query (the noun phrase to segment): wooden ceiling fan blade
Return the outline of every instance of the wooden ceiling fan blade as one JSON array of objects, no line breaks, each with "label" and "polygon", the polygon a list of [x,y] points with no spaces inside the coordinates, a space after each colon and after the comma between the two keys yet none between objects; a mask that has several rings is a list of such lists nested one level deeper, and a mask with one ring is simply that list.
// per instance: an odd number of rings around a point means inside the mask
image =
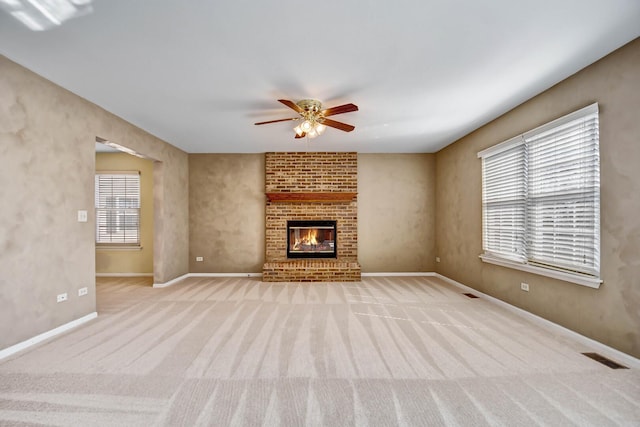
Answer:
[{"label": "wooden ceiling fan blade", "polygon": [[283,104],[290,108],[299,113],[303,113],[301,112],[305,111],[301,108],[295,103],[289,100],[281,99],[278,100],[278,101]]},{"label": "wooden ceiling fan blade", "polygon": [[306,133],[302,132],[304,133],[298,134],[296,133],[294,138],[297,139],[304,138],[306,135]]},{"label": "wooden ceiling fan blade", "polygon": [[346,132],[350,132],[354,130],[355,128],[356,127],[348,124],[325,118],[325,119],[321,121],[321,123],[327,126],[335,128]]},{"label": "wooden ceiling fan blade", "polygon": [[301,118],[297,117],[296,118],[292,118],[280,119],[268,121],[253,123],[256,125],[260,125],[274,123],[287,121],[298,120]]},{"label": "wooden ceiling fan blade", "polygon": [[358,111],[358,107],[355,104],[351,103],[350,103],[338,106],[329,108],[322,111],[321,110],[321,115],[326,116],[324,117],[340,114],[356,111]]}]

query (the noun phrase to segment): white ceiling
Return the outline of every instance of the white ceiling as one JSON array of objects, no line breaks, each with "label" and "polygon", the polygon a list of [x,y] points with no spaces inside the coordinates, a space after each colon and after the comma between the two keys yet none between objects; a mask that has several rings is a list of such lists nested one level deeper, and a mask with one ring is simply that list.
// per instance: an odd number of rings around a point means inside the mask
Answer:
[{"label": "white ceiling", "polygon": [[[422,0],[370,1],[326,0],[310,3],[297,0],[264,1],[94,0],[94,12],[46,32],[31,32],[0,11],[0,53],[189,153],[247,153],[301,150],[383,152],[435,152],[569,76],[640,35],[640,0],[544,0],[528,1],[500,0]],[[357,126],[352,133],[331,129],[315,140],[294,140],[293,121],[254,127],[253,122],[296,116],[294,112],[275,101],[279,98],[294,100],[317,97],[328,107],[353,101],[361,111],[331,117]]]}]

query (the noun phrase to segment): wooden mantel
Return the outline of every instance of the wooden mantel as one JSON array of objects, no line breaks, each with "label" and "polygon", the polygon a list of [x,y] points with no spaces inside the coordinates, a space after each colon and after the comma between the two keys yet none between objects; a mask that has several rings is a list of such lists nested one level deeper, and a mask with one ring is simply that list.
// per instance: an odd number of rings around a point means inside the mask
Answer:
[{"label": "wooden mantel", "polygon": [[268,201],[276,203],[279,202],[299,202],[314,203],[326,202],[330,203],[349,202],[358,194],[354,192],[276,192],[272,193],[266,193]]}]

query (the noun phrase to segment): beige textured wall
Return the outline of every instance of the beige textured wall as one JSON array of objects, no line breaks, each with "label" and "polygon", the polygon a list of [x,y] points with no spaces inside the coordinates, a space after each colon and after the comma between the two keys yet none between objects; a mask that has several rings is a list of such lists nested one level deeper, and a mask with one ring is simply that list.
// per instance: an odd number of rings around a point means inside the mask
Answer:
[{"label": "beige textured wall", "polygon": [[[365,272],[422,272],[434,270],[435,247],[435,154],[358,154],[358,258]],[[265,213],[265,173],[264,154],[189,154],[190,272],[260,272],[264,263]],[[204,262],[195,262],[195,256],[204,256]]]},{"label": "beige textured wall", "polygon": [[359,214],[358,231],[358,256],[363,272],[425,272],[434,271],[435,247],[435,154],[358,154],[358,210]]},{"label": "beige textured wall", "polygon": [[[0,350],[95,311],[95,250],[93,204],[96,136],[125,145],[162,162],[161,173],[154,172],[155,206],[154,276],[156,281],[163,282],[188,272],[188,161],[186,154],[79,97],[38,76],[0,55],[0,201]],[[80,208],[90,212],[88,223],[77,223],[77,212]],[[56,294],[68,291],[69,301],[56,304]],[[77,297],[77,289],[85,286],[89,288],[89,296]]]},{"label": "beige textured wall", "polygon": [[[640,53],[640,38],[636,40],[438,153],[436,157],[437,198],[437,253],[441,258],[437,272],[632,355],[640,357]],[[598,290],[484,263],[477,259],[482,250],[481,227],[481,163],[475,154],[481,150],[596,101],[600,107],[601,200],[601,273],[604,283]],[[520,282],[530,283],[530,293],[519,290]]]},{"label": "beige textured wall", "polygon": [[[189,154],[189,216],[190,220],[189,235],[189,264],[190,272],[207,272],[214,273],[229,272],[258,273],[262,271],[265,251],[265,167],[264,154]],[[203,256],[204,262],[195,262],[196,256]]]},{"label": "beige textured wall", "polygon": [[153,186],[153,166],[154,162],[125,153],[96,153],[96,172],[103,171],[140,171],[140,240],[142,249],[133,251],[96,248],[96,273],[153,273],[153,235],[154,231]]}]

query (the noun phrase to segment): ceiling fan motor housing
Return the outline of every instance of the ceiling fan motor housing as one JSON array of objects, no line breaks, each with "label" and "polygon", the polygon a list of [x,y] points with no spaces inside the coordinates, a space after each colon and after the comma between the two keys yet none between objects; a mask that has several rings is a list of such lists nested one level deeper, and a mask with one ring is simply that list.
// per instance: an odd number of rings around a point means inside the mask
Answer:
[{"label": "ceiling fan motor housing", "polygon": [[313,99],[304,99],[299,101],[295,104],[297,105],[306,112],[309,113],[315,114],[319,113],[322,109],[322,105],[320,101]]}]

